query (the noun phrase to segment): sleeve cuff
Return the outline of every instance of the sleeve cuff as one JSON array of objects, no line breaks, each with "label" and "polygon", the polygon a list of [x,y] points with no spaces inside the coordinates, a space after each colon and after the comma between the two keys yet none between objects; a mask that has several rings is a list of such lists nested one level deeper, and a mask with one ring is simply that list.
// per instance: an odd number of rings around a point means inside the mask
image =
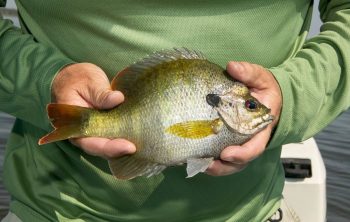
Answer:
[{"label": "sleeve cuff", "polygon": [[290,82],[288,73],[283,70],[279,68],[272,68],[268,70],[272,73],[279,84],[281,90],[282,96],[282,106],[278,124],[276,125],[269,143],[267,149],[279,147],[290,142],[293,139],[288,137],[289,133],[289,127],[293,127],[292,118],[292,112],[293,106],[291,101],[293,101],[291,93],[292,89],[289,83]]},{"label": "sleeve cuff", "polygon": [[[52,65],[42,77],[40,81],[41,102],[41,108],[43,115],[46,115],[46,108],[48,104],[52,101],[51,97],[51,93],[52,83],[55,77],[60,71],[61,70],[68,65],[72,64],[76,63],[75,62],[67,58],[68,59],[62,59]],[[45,120],[44,126],[48,126],[50,125],[49,121],[46,117]]]}]

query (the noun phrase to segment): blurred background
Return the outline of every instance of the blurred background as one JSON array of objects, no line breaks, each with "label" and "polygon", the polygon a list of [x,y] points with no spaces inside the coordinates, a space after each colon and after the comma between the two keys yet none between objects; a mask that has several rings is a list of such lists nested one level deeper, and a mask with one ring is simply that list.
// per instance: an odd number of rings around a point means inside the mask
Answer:
[{"label": "blurred background", "polygon": [[[326,165],[327,173],[327,221],[336,222],[346,222],[350,221],[350,148],[350,109],[337,118],[334,122],[314,137],[318,145]],[[0,112],[0,219],[8,212],[8,204],[10,197],[3,187],[2,178],[2,170],[3,159],[6,141],[14,121],[13,117]],[[7,3],[6,8],[0,8],[0,13],[4,17],[12,20],[16,26],[19,26],[14,0],[8,0]],[[312,24],[309,35],[311,37],[317,34],[322,23],[319,18],[318,7],[318,0],[316,0],[314,4],[314,11]]]}]

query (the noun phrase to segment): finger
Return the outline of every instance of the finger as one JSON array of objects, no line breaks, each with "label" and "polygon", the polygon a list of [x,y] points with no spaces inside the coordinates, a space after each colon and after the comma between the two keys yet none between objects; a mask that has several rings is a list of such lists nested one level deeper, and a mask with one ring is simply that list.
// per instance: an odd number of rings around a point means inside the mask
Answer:
[{"label": "finger", "polygon": [[114,107],[118,105],[124,101],[124,95],[119,91],[107,91],[106,94],[103,99],[100,100],[99,107],[97,108],[104,109],[109,109]]},{"label": "finger", "polygon": [[86,153],[97,156],[100,156],[107,159],[118,157],[120,156],[134,153],[136,150],[136,148],[134,144],[124,139],[113,139],[113,140],[105,138],[93,137],[89,137],[87,138],[83,138],[73,139],[69,140],[75,145],[82,148]]},{"label": "finger", "polygon": [[235,79],[243,83],[249,87],[253,88],[257,88],[262,89],[260,88],[265,87],[266,81],[262,70],[263,68],[255,64],[253,64],[246,62],[229,62],[227,65],[227,72]]},{"label": "finger", "polygon": [[230,146],[226,148],[222,151],[220,156],[221,160],[238,164],[246,164],[248,163],[259,156],[263,153],[268,142],[270,137],[271,132],[271,128],[267,128],[254,136],[253,138],[244,144],[240,146]]},{"label": "finger", "polygon": [[213,176],[223,176],[228,175],[239,172],[239,171],[243,170],[246,166],[245,164],[238,164],[230,163],[225,161],[219,160],[215,160],[208,168],[206,171],[206,174]]},{"label": "finger", "polygon": [[99,90],[95,90],[91,93],[92,95],[91,102],[94,107],[98,109],[110,109],[116,106],[124,101],[124,95],[119,91],[113,91],[109,89],[103,89]]}]

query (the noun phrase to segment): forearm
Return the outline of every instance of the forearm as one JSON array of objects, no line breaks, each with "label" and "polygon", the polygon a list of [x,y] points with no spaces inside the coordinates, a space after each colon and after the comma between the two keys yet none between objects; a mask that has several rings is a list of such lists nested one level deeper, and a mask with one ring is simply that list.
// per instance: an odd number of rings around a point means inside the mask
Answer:
[{"label": "forearm", "polygon": [[51,82],[57,72],[66,65],[73,62],[55,49],[35,41],[31,35],[22,33],[19,29],[15,28],[10,21],[4,20],[0,18],[0,80],[0,110],[15,116],[16,117],[22,119],[42,128],[47,128],[49,125],[46,115],[45,106],[51,99]]},{"label": "forearm", "polygon": [[282,91],[283,99],[283,106],[279,125],[273,138],[270,143],[270,147],[278,146],[286,143],[302,141],[314,135],[322,129],[339,115],[340,113],[348,108],[350,104],[350,3],[347,1],[321,1],[320,9],[324,24],[319,35],[307,41],[299,52],[294,57],[277,67],[270,69],[279,83]]}]

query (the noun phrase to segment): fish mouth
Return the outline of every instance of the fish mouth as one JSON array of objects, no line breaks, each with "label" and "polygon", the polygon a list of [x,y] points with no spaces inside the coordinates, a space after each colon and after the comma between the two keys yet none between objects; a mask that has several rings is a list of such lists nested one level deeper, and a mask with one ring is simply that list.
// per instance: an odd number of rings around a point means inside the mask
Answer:
[{"label": "fish mouth", "polygon": [[224,123],[229,130],[233,132],[237,132],[241,134],[248,135],[253,135],[259,132],[267,127],[274,120],[274,116],[269,114],[266,114],[262,116],[251,119],[248,122],[244,121],[239,121],[241,120],[239,117],[237,121],[232,121],[232,119],[226,117],[228,116],[223,112],[218,112],[220,118]]},{"label": "fish mouth", "polygon": [[268,114],[269,116],[267,120],[268,121],[272,122],[275,118],[275,116]]},{"label": "fish mouth", "polygon": [[274,117],[275,116],[268,114],[265,115],[261,117],[262,120],[260,124],[258,124],[258,126],[263,125],[262,127],[264,127],[271,123],[274,119]]}]

